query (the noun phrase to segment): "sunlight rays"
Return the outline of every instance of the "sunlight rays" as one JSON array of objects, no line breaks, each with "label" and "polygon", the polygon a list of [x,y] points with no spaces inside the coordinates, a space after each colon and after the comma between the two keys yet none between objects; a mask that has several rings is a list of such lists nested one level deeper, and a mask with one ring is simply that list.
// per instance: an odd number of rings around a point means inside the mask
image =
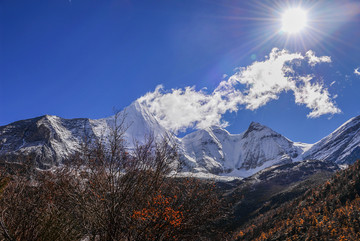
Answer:
[{"label": "sunlight rays", "polygon": [[[317,2],[300,1],[295,5],[287,1],[282,2],[278,1],[258,1],[249,3],[254,10],[245,14],[241,14],[241,9],[234,6],[235,14],[216,16],[219,18],[234,21],[234,32],[236,32],[236,22],[248,21],[246,25],[242,24],[237,27],[242,28],[246,28],[249,33],[249,41],[253,47],[245,52],[248,53],[260,48],[270,48],[274,46],[282,48],[290,48],[297,51],[305,51],[309,49],[317,43],[324,41],[326,39],[334,40],[339,43],[349,45],[349,43],[345,41],[339,36],[332,35],[336,30],[341,27],[342,23],[346,22],[353,11],[351,7],[352,5],[346,1],[341,4],[324,5],[324,4]],[[323,44],[321,47],[327,48]],[[248,43],[242,43],[244,46]]]}]

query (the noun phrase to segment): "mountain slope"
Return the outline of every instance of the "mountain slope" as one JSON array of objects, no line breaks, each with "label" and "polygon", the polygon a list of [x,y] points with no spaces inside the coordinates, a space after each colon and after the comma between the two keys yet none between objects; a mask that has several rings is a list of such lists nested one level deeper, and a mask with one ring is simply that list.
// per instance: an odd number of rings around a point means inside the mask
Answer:
[{"label": "mountain slope", "polygon": [[[324,160],[335,162],[339,164],[351,163],[360,156],[360,116],[351,119],[328,136],[313,145],[309,144],[294,142],[265,126],[258,123],[252,122],[247,130],[240,134],[231,134],[224,129],[215,126],[191,133],[182,138],[177,138],[164,128],[148,110],[136,100],[119,115],[126,117],[124,123],[126,130],[124,134],[127,144],[131,148],[135,140],[142,141],[146,135],[152,135],[156,138],[169,137],[176,143],[180,156],[180,160],[183,164],[183,171],[187,172],[206,173],[225,176],[247,177],[261,170],[276,164],[287,163],[309,159]],[[91,140],[106,140],[109,136],[114,125],[114,116],[96,120],[83,118],[73,119],[65,119],[55,116],[45,116],[16,122],[0,127],[0,155],[10,161],[16,158],[21,161],[31,155],[39,167],[44,168],[59,164],[64,159],[78,151],[85,137]]]},{"label": "mountain slope", "polygon": [[46,115],[36,118],[15,122],[6,126],[0,127],[0,155],[10,159],[15,156],[17,156],[22,159],[29,155],[33,157],[40,167],[52,165],[56,164],[63,158],[73,153],[80,148],[79,144],[84,133],[84,127],[89,125],[89,119],[76,119],[68,120],[53,116]]},{"label": "mountain slope", "polygon": [[316,186],[324,182],[340,169],[337,164],[331,162],[311,160],[311,161],[295,162],[281,165],[277,165],[264,169],[253,175],[242,180],[225,183],[219,183],[221,190],[225,191],[225,196],[227,201],[232,204],[232,208],[234,213],[233,217],[227,221],[226,225],[228,229],[235,228],[245,223],[250,219],[278,207],[282,204],[287,202],[301,195],[311,188]]},{"label": "mountain slope", "polygon": [[283,205],[277,209],[273,209],[263,215],[260,215],[243,227],[237,233],[238,240],[360,240],[360,161],[357,162],[348,168],[337,173],[330,179],[321,185],[317,187],[310,189],[303,195],[296,199]]},{"label": "mountain slope", "polygon": [[275,164],[288,163],[293,161],[300,156],[303,152],[301,147],[279,134],[269,128],[258,123],[252,122],[247,130],[241,134],[233,135],[219,127],[212,127],[194,132],[181,139],[182,147],[180,152],[185,163],[192,163],[193,170],[213,173],[218,174],[224,173],[228,175],[241,176],[246,177],[260,170]]},{"label": "mountain slope", "polygon": [[304,159],[309,159],[326,160],[338,163],[339,164],[351,164],[360,158],[360,116],[358,116],[353,118],[346,122],[333,132],[332,133],[313,145],[304,155]]},{"label": "mountain slope", "polygon": [[[12,160],[15,158],[20,161],[26,159],[29,155],[34,159],[36,163],[40,168],[46,168],[58,164],[69,156],[79,150],[85,138],[89,138],[93,141],[96,139],[105,139],[111,134],[111,129],[114,125],[114,116],[102,119],[94,120],[84,118],[72,119],[65,119],[55,116],[46,115],[40,117],[16,122],[0,127],[0,156],[7,160]],[[124,126],[126,129],[124,136],[130,147],[135,139],[140,141],[144,139],[145,135],[153,135],[157,138],[168,135],[167,131],[145,110],[136,102],[134,103],[118,114],[120,119],[125,116]]]}]

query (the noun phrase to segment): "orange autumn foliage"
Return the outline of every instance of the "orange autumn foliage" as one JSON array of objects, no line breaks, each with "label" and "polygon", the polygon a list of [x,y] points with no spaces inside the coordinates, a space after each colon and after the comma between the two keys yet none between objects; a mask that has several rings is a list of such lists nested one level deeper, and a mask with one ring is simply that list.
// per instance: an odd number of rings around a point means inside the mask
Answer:
[{"label": "orange autumn foliage", "polygon": [[304,195],[297,199],[283,205],[275,210],[271,210],[263,215],[257,217],[248,224],[240,229],[235,236],[235,240],[253,240],[257,241],[264,240],[360,240],[360,161],[357,161],[355,164],[346,169],[339,172],[332,178],[321,185],[308,191]]},{"label": "orange autumn foliage", "polygon": [[138,221],[147,222],[151,222],[156,223],[156,226],[166,226],[169,228],[175,227],[176,228],[180,227],[183,219],[183,212],[176,210],[172,206],[176,200],[177,196],[171,197],[165,197],[160,191],[157,196],[153,197],[151,201],[148,202],[148,207],[144,208],[139,211],[134,211],[132,218]]}]

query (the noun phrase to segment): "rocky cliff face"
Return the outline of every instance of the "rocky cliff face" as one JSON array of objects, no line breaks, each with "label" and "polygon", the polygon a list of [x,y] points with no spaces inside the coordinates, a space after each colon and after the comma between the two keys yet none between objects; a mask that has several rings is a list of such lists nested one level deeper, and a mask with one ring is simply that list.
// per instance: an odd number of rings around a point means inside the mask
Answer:
[{"label": "rocky cliff face", "polygon": [[37,118],[15,122],[6,126],[0,127],[0,155],[5,157],[7,159],[11,159],[17,155],[22,161],[28,155],[32,156],[40,167],[45,167],[57,164],[64,158],[73,153],[80,148],[80,143],[89,123],[89,119],[74,119],[68,120],[53,116],[46,115]]}]

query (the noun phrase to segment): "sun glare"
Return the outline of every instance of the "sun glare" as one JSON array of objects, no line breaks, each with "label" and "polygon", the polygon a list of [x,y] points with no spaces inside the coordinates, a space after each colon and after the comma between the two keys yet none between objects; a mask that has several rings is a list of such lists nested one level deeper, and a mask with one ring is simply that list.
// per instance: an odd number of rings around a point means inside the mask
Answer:
[{"label": "sun glare", "polygon": [[281,30],[290,34],[292,34],[300,32],[307,24],[307,12],[300,8],[293,8],[285,11],[282,16],[282,28]]}]

